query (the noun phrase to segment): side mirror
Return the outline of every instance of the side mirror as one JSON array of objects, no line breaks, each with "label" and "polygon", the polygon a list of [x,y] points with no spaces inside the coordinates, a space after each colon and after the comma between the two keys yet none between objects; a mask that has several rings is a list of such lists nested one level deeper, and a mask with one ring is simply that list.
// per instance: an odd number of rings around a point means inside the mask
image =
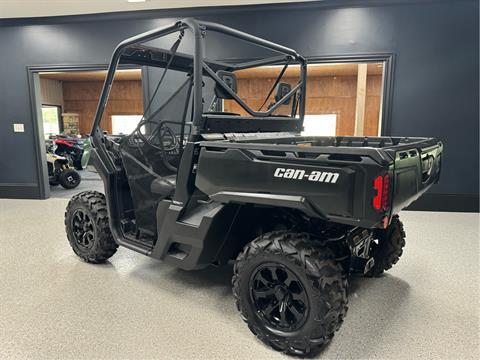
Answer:
[{"label": "side mirror", "polygon": [[[275,102],[277,102],[279,101],[286,95],[290,92],[292,88],[290,84],[281,82],[279,83],[278,84],[276,90],[275,98]],[[290,98],[284,102],[283,105],[287,105],[290,104],[291,98]]]}]

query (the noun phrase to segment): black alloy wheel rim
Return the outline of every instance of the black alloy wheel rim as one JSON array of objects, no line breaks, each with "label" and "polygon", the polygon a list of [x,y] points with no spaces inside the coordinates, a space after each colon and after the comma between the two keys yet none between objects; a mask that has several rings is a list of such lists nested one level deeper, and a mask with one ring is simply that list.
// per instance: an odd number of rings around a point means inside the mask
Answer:
[{"label": "black alloy wheel rim", "polygon": [[71,175],[68,175],[66,178],[68,184],[71,185],[72,185],[76,184],[77,180],[76,180],[75,176]]},{"label": "black alloy wheel rim", "polygon": [[307,318],[309,305],[307,295],[303,285],[297,276],[290,270],[284,266],[278,263],[268,263],[260,265],[253,273],[250,280],[251,298],[252,304],[257,315],[263,322],[274,330],[285,332],[292,332],[297,330],[302,327]]},{"label": "black alloy wheel rim", "polygon": [[82,248],[86,250],[90,249],[94,243],[94,229],[93,222],[91,218],[85,211],[81,209],[77,209],[73,214],[72,223],[72,231],[75,239],[78,245]]}]

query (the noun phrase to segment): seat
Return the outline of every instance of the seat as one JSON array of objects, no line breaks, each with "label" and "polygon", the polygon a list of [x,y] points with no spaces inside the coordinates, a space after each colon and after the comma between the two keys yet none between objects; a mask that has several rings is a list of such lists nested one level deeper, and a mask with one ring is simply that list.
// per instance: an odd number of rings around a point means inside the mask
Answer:
[{"label": "seat", "polygon": [[155,194],[160,195],[163,197],[170,197],[174,194],[176,185],[176,175],[168,175],[170,176],[158,177],[153,180],[150,187],[150,191]]},{"label": "seat", "polygon": [[[235,93],[237,93],[237,81],[236,76],[233,72],[223,71],[225,70],[220,70],[216,73],[219,78],[225,82],[228,87]],[[216,83],[214,88],[215,96],[220,99],[233,99],[233,97],[222,87],[217,83]]]},{"label": "seat", "polygon": [[[210,111],[203,112],[204,114],[211,115],[217,115],[240,116],[237,113],[220,111],[218,101],[219,99],[228,100],[234,98],[228,92],[217,83],[216,82],[214,89],[214,93],[215,95],[210,106]],[[237,84],[236,75],[232,72],[222,70],[218,70],[216,74],[220,79],[224,81],[229,88],[235,93],[237,93]],[[214,103],[216,110],[211,109]],[[224,106],[220,106],[221,109]]]}]

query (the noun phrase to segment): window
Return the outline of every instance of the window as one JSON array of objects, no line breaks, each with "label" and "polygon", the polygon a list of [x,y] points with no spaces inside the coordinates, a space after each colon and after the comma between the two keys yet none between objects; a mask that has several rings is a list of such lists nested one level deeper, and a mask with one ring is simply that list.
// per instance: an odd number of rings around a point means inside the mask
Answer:
[{"label": "window", "polygon": [[112,134],[117,135],[125,134],[129,134],[133,132],[142,118],[142,115],[112,115]]},{"label": "window", "polygon": [[301,135],[308,136],[336,136],[336,114],[320,114],[318,115],[305,115],[304,120],[304,130]]},{"label": "window", "polygon": [[60,107],[56,106],[52,106],[42,105],[42,113],[44,133],[45,139],[48,139],[50,135],[55,135],[60,133],[60,125],[59,127],[60,119]]}]

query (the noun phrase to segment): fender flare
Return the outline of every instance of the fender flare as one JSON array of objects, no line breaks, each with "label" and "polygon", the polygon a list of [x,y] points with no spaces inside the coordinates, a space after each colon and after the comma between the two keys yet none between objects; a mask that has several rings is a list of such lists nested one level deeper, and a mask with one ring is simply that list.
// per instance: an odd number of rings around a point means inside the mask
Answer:
[{"label": "fender flare", "polygon": [[300,210],[309,216],[318,217],[325,219],[327,219],[324,213],[312,205],[310,201],[304,196],[293,195],[275,194],[258,193],[242,192],[222,191],[213,194],[209,196],[212,200],[223,203],[255,204],[276,207],[282,207]]}]

